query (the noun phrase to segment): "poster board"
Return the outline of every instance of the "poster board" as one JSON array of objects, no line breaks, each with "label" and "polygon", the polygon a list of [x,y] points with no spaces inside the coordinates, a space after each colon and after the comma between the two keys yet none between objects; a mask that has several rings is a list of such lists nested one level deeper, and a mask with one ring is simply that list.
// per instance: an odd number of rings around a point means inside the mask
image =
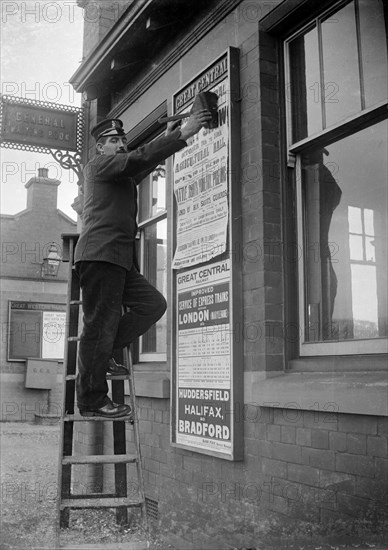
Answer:
[{"label": "poster board", "polygon": [[50,359],[63,360],[64,356],[66,318],[66,304],[36,302],[14,301],[9,301],[8,306],[9,311],[8,336],[8,361],[24,361],[28,358]]},{"label": "poster board", "polygon": [[230,47],[227,52],[206,68],[173,96],[174,115],[189,111],[197,93],[204,91],[216,92],[218,96],[218,128],[203,129],[189,140],[187,147],[174,155],[173,166],[173,210],[171,227],[173,236],[172,289],[173,302],[172,313],[172,400],[171,441],[174,446],[230,460],[241,460],[243,456],[243,426],[238,415],[238,408],[243,402],[243,359],[242,340],[234,330],[241,325],[242,306],[241,269],[233,254],[233,247],[241,243],[241,207],[239,174],[240,150],[239,81],[239,50]]}]

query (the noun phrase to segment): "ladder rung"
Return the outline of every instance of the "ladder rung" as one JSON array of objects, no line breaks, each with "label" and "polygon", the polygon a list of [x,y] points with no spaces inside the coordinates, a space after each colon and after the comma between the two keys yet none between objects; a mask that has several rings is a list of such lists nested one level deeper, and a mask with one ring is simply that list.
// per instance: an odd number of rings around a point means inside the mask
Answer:
[{"label": "ladder rung", "polygon": [[63,457],[62,462],[63,465],[72,464],[106,464],[129,463],[134,463],[138,460],[136,455],[128,454],[118,454],[114,455],[93,455],[85,456],[87,455],[77,456],[67,456]]},{"label": "ladder rung", "polygon": [[100,544],[97,543],[87,544],[63,543],[60,545],[59,549],[64,550],[146,550],[149,548],[149,544],[145,541],[135,541],[137,542],[115,543],[110,543],[104,542]]},{"label": "ladder rung", "polygon": [[[107,380],[126,380],[130,378],[130,375],[113,375],[107,374]],[[65,378],[66,381],[76,380],[77,375],[75,374],[71,375],[67,375]]]},{"label": "ladder rung", "polygon": [[115,497],[113,498],[107,498],[85,499],[63,499],[60,505],[60,509],[69,508],[111,508],[123,506],[129,507],[136,506],[141,506],[143,503],[143,501],[138,499],[132,499],[125,497]]},{"label": "ladder rung", "polygon": [[65,415],[62,419],[66,422],[73,422],[73,421],[77,422],[104,421],[124,421],[133,423],[134,419],[133,414],[125,416],[114,418],[110,418],[98,416],[94,416],[88,417],[90,416],[74,415]]},{"label": "ladder rung", "polygon": [[81,337],[79,336],[71,336],[73,337],[68,337],[68,339],[66,339],[70,342],[77,342],[81,340]]},{"label": "ladder rung", "polygon": [[82,300],[71,300],[70,303],[70,305],[82,305]]},{"label": "ladder rung", "polygon": [[[70,498],[71,500],[80,499],[97,499],[102,497],[102,493],[87,493],[83,494],[70,494]],[[103,493],[103,498],[116,498],[117,495],[114,493]]]}]

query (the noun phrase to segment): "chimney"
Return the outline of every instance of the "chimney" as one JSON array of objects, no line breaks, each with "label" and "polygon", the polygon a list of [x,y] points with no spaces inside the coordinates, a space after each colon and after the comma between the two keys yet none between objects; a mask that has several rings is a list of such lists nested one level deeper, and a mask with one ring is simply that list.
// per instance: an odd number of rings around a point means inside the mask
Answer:
[{"label": "chimney", "polygon": [[27,190],[27,208],[46,211],[57,209],[57,189],[60,184],[60,181],[56,179],[50,179],[48,176],[48,169],[41,166],[38,170],[38,176],[32,178],[24,185]]},{"label": "chimney", "polygon": [[48,168],[43,167],[39,167],[41,168],[38,168],[38,178],[48,178]]}]

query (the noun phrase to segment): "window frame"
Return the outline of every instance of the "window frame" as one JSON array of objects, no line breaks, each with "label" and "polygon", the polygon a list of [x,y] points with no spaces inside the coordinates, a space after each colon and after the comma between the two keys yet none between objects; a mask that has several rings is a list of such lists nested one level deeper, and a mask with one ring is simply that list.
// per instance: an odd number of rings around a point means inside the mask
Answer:
[{"label": "window frame", "polygon": [[[298,271],[298,320],[300,329],[299,350],[299,357],[346,355],[358,355],[387,353],[388,338],[355,339],[351,340],[316,342],[306,341],[306,298],[305,245],[304,220],[305,214],[302,191],[302,170],[301,161],[303,150],[318,146],[328,145],[387,119],[387,100],[380,101],[371,107],[365,108],[365,100],[362,94],[360,110],[356,113],[296,142],[292,141],[293,132],[292,119],[292,105],[290,91],[291,78],[289,45],[291,41],[318,26],[319,22],[331,16],[353,0],[341,0],[324,9],[290,34],[283,37],[283,74],[284,82],[287,165],[292,171],[295,184],[296,225],[297,241],[298,250],[303,252],[298,257],[297,267]],[[360,40],[358,40],[357,47],[360,65]],[[322,72],[320,72],[320,85],[322,89]],[[322,44],[319,45],[320,50],[319,57],[322,53]],[[321,92],[321,104],[325,101]],[[362,93],[363,82],[359,85]],[[362,66],[358,73],[362,76]],[[357,28],[357,39],[359,35]]]},{"label": "window frame", "polygon": [[[139,263],[142,273],[144,273],[145,261],[145,234],[144,230],[148,227],[155,225],[166,218],[167,221],[167,204],[165,210],[162,212],[158,212],[155,216],[148,218],[142,222],[138,223],[139,254]],[[150,362],[167,362],[167,349],[165,353],[153,352],[142,352],[143,342],[143,335],[139,337],[139,362],[149,363]],[[140,193],[138,193],[138,206],[140,203]],[[166,198],[167,196],[167,185],[166,187]],[[152,176],[152,171],[151,173],[148,177]],[[167,346],[167,337],[166,339],[166,348]]]},{"label": "window frame", "polygon": [[[167,125],[161,125],[158,121],[159,118],[167,115],[167,102],[164,100],[152,111],[127,133],[127,144],[130,150],[135,149],[143,144],[147,143],[164,134]],[[167,189],[169,177],[168,168],[168,164],[166,161],[166,206],[163,211],[140,222],[139,220],[140,208],[140,187],[142,183],[138,183],[138,212],[137,219],[138,229],[136,238],[137,252],[138,259],[141,272],[144,272],[144,229],[166,218],[167,220]],[[136,341],[134,348],[135,358],[135,362],[147,365],[154,363],[167,363],[167,353],[142,353],[142,335]]]}]

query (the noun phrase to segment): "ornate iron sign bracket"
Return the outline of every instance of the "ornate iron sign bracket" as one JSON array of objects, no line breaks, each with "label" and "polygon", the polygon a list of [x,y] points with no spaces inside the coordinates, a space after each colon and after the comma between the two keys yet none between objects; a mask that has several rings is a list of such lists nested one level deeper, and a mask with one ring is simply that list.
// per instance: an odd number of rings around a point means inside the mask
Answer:
[{"label": "ornate iron sign bracket", "polygon": [[68,151],[56,150],[50,149],[49,151],[55,160],[59,163],[61,167],[67,170],[72,170],[76,175],[78,179],[77,183],[82,189],[83,181],[83,175],[82,171],[83,167],[81,161],[81,154],[77,152],[73,153]]}]

